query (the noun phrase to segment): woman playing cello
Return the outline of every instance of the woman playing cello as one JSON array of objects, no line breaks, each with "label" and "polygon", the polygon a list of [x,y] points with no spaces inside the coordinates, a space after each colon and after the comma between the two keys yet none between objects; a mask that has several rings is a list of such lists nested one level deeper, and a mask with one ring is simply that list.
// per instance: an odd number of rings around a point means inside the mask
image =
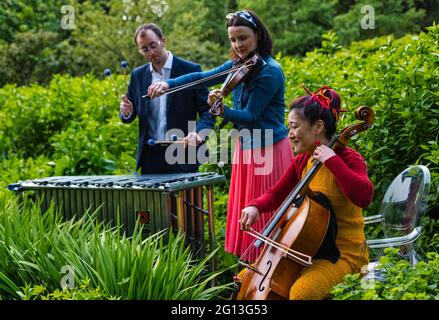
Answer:
[{"label": "woman playing cello", "polygon": [[[360,267],[367,263],[367,252],[364,248],[365,235],[362,209],[370,204],[373,196],[373,186],[368,176],[365,162],[359,153],[346,146],[332,149],[327,146],[336,129],[336,124],[339,118],[341,98],[334,90],[328,87],[323,87],[313,93],[307,90],[308,95],[300,97],[292,102],[290,112],[288,116],[289,136],[297,155],[292,161],[286,173],[274,186],[261,196],[249,202],[246,207],[242,210],[240,223],[243,230],[247,230],[267,212],[272,211],[280,206],[283,201],[311,167],[314,159],[320,161],[323,165],[313,178],[309,186],[312,191],[322,193],[329,201],[335,215],[337,229],[335,237],[336,250],[325,257],[314,258],[312,264],[304,269],[289,290],[289,299],[322,299],[327,298],[332,287],[342,281],[345,274],[360,272]],[[243,270],[238,277],[242,276]]]}]

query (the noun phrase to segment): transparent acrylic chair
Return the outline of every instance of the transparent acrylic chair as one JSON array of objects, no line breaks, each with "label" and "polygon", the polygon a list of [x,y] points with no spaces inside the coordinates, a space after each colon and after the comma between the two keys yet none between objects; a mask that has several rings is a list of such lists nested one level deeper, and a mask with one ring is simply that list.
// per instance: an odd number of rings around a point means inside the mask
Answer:
[{"label": "transparent acrylic chair", "polygon": [[[392,182],[388,188],[384,196],[381,207],[381,212],[375,215],[365,217],[365,224],[368,224],[380,222],[384,236],[382,239],[370,239],[365,241],[369,249],[392,247],[399,247],[399,255],[408,261],[413,266],[421,259],[416,250],[416,241],[419,237],[421,233],[420,219],[426,208],[427,199],[430,183],[430,173],[427,167],[419,165],[409,167],[400,173]],[[370,262],[367,266],[367,269],[362,272],[367,273],[366,278],[380,278],[378,270],[376,270],[377,262]]]}]

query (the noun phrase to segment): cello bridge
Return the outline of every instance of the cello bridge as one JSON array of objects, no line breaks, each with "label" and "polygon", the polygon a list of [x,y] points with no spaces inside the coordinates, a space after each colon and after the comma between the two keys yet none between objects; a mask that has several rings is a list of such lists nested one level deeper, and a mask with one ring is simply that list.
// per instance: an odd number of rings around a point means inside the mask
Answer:
[{"label": "cello bridge", "polygon": [[254,272],[262,276],[265,275],[261,272],[256,268],[251,265],[240,260],[238,262],[245,267]]}]

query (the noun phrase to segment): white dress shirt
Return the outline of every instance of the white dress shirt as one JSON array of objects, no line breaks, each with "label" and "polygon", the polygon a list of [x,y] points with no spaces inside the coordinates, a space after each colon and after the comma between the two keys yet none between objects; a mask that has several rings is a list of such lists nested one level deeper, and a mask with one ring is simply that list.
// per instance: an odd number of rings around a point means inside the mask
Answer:
[{"label": "white dress shirt", "polygon": [[[152,138],[155,140],[166,140],[167,123],[166,114],[167,95],[162,95],[151,100],[148,109],[148,139]],[[167,81],[170,77],[173,59],[172,53],[168,51],[168,56],[166,61],[161,70],[155,71],[151,63],[150,65],[151,79],[151,83],[154,83],[158,81]]]}]

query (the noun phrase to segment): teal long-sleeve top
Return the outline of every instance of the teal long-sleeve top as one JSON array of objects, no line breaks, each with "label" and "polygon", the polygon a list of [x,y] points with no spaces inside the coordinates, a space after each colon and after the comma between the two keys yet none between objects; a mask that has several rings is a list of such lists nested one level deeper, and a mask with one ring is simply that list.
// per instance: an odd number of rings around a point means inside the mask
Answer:
[{"label": "teal long-sleeve top", "polygon": [[[225,106],[224,111],[224,118],[226,122],[231,122],[235,124],[238,130],[241,141],[241,148],[248,149],[262,147],[278,142],[287,136],[288,131],[285,125],[284,119],[285,115],[285,102],[284,98],[285,88],[285,77],[280,65],[270,56],[262,57],[266,63],[244,83],[242,83],[235,87],[232,92],[232,108]],[[203,79],[210,76],[229,69],[235,65],[234,61],[230,60],[220,66],[208,71],[191,73],[172,79],[167,80],[170,88],[182,85],[196,80]],[[211,86],[223,83],[227,75],[206,81],[207,86]]]}]

